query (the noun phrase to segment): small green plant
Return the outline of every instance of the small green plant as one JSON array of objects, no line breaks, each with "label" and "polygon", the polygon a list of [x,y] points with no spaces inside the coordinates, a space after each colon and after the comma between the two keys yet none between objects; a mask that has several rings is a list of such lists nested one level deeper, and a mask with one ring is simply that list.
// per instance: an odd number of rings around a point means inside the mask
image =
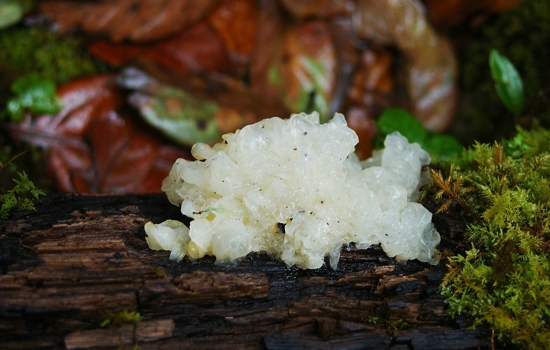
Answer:
[{"label": "small green plant", "polygon": [[464,252],[450,257],[447,264],[448,271],[441,285],[442,294],[446,296],[451,315],[465,314],[474,318],[474,326],[487,325],[494,330],[500,340],[514,343],[518,347],[533,349],[547,349],[550,336],[550,157],[548,145],[549,130],[535,127],[531,132],[518,128],[518,135],[512,140],[491,145],[478,143],[463,153],[457,164],[432,173],[432,186],[430,190],[441,211],[452,211],[461,213],[468,223],[465,239],[467,247]]},{"label": "small green plant", "polygon": [[424,128],[420,121],[404,110],[395,108],[391,108],[384,111],[377,123],[380,134],[375,146],[377,148],[382,148],[382,143],[387,135],[397,131],[407,138],[409,142],[416,142],[432,156],[437,161],[442,161],[449,160],[458,155],[462,152],[463,147],[456,139],[449,135],[438,134]]},{"label": "small green plant", "polygon": [[7,109],[12,121],[21,121],[25,111],[29,111],[33,113],[50,114],[58,113],[62,108],[60,101],[56,94],[56,90],[55,83],[48,79],[41,79],[34,75],[23,77],[18,79],[12,84],[11,88],[15,96],[8,100]]},{"label": "small green plant", "polygon": [[492,78],[495,84],[495,89],[500,99],[507,109],[516,116],[519,116],[523,109],[524,103],[524,90],[521,78],[518,72],[509,59],[502,55],[494,48],[489,55],[489,62]]},{"label": "small green plant", "polygon": [[[17,172],[18,179],[13,179],[15,186],[3,194],[0,194],[0,201],[1,205],[0,210],[0,219],[4,220],[8,218],[9,212],[14,209],[29,210],[35,210],[33,202],[34,199],[38,199],[42,195],[46,195],[43,191],[35,187],[32,181],[31,182],[25,172]],[[0,162],[0,173],[17,158],[24,153],[20,153],[4,163]]]},{"label": "small green plant", "polygon": [[[550,56],[547,43],[550,39],[550,2],[546,0],[522,0],[512,9],[500,13],[478,28],[465,44],[456,51],[461,64],[458,82],[461,93],[461,103],[456,116],[467,127],[454,129],[453,133],[464,143],[471,144],[475,141],[490,142],[504,138],[508,139],[513,135],[517,122],[525,122],[529,117],[537,118],[546,127],[550,127],[550,111],[544,108],[548,100],[548,82],[550,78],[550,70],[545,68]],[[506,117],[508,110],[495,92],[495,82],[492,78],[488,63],[492,49],[496,49],[510,60],[521,75],[525,96],[525,106],[522,113],[526,118],[516,119]]]}]

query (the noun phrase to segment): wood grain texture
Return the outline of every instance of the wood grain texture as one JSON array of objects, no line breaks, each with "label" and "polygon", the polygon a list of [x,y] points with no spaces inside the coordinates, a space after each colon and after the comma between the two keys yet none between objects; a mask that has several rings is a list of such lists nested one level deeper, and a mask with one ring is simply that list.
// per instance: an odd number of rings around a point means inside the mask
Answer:
[{"label": "wood grain texture", "polygon": [[[446,317],[444,299],[438,294],[438,286],[445,272],[443,264],[433,266],[415,261],[399,264],[386,256],[380,248],[361,250],[353,248],[343,249],[338,270],[332,270],[326,266],[316,270],[303,270],[292,268],[264,254],[251,254],[233,265],[216,265],[213,258],[178,262],[168,261],[168,252],[151,251],[147,246],[143,226],[148,221],[159,222],[168,218],[181,219],[178,208],[171,206],[163,195],[100,196],[50,195],[37,203],[37,212],[18,212],[0,224],[0,348],[13,349],[47,348],[56,349],[130,349],[137,344],[143,349],[175,349],[190,348],[213,349],[307,349],[465,349],[490,347],[490,332],[481,329],[470,330],[462,320],[453,320]],[[101,328],[103,320],[124,310],[139,312],[143,320],[136,324],[113,324]]]}]

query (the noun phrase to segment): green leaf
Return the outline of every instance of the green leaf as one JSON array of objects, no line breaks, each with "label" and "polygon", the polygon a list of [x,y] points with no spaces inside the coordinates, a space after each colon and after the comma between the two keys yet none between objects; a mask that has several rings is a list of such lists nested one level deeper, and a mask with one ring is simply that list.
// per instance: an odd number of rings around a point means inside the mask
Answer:
[{"label": "green leaf", "polygon": [[522,81],[520,76],[513,64],[504,56],[499,53],[495,48],[490,52],[489,63],[492,77],[495,83],[496,92],[506,108],[517,116],[521,113],[524,103],[524,90]]},{"label": "green leaf", "polygon": [[0,29],[4,29],[13,25],[20,21],[23,16],[29,11],[31,10],[33,5],[32,0],[0,0]]},{"label": "green leaf", "polygon": [[404,136],[411,142],[418,142],[420,145],[428,136],[428,131],[423,127],[421,123],[410,114],[404,110],[395,108],[391,108],[385,110],[382,114],[377,124],[379,130],[384,137],[396,131],[400,132]]},{"label": "green leaf", "polygon": [[409,142],[416,142],[436,160],[448,160],[462,152],[463,146],[453,137],[449,135],[441,135],[424,128],[420,121],[404,110],[395,108],[384,110],[377,124],[380,134],[379,140],[375,140],[375,148],[381,148],[383,144],[383,140],[387,135],[397,131],[407,138]]},{"label": "green leaf", "polygon": [[52,81],[45,79],[41,79],[36,76],[32,75],[25,77],[21,77],[12,84],[11,89],[16,95],[7,101],[7,109],[13,121],[21,121],[23,117],[23,113],[27,110],[33,113],[48,114],[54,114],[59,112],[62,108],[60,101],[56,94],[56,89],[55,85]]},{"label": "green leaf", "polygon": [[435,158],[439,160],[449,160],[455,156],[460,154],[464,148],[460,142],[455,138],[449,135],[441,135],[433,133],[430,133],[430,137],[426,139],[424,144],[421,144],[422,147]]}]

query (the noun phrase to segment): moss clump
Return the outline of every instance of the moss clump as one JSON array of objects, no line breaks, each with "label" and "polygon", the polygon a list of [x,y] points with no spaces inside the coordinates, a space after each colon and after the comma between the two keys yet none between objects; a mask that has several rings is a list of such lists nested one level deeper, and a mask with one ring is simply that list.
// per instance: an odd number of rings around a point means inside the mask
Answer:
[{"label": "moss clump", "polygon": [[[9,114],[7,105],[9,100],[18,99],[13,95],[19,91],[11,91],[10,86],[19,79],[35,78],[39,81],[51,81],[58,87],[71,79],[91,75],[108,70],[108,66],[86,52],[85,43],[83,39],[71,35],[59,36],[47,28],[14,26],[0,31],[0,116]],[[38,152],[31,148],[32,158],[16,166],[12,164],[5,168],[0,177],[0,193],[12,188],[13,184],[12,178],[21,180],[17,173],[23,171],[18,168],[25,168],[33,181],[45,182],[44,178],[38,179],[36,165]],[[7,162],[9,155],[19,151],[16,146],[12,145],[7,131],[0,128],[0,162]],[[27,108],[30,106],[20,103],[20,108]]]},{"label": "moss clump", "polygon": [[547,349],[550,336],[550,156],[549,148],[550,132],[542,127],[529,131],[521,130],[513,140],[492,145],[478,143],[464,153],[457,166],[451,166],[441,172],[433,170],[432,193],[442,211],[457,210],[466,218],[469,224],[465,236],[468,248],[464,253],[448,258],[448,270],[442,284],[442,292],[447,298],[451,315],[464,314],[472,316],[475,320],[474,326],[484,324],[495,330],[501,339],[529,349]]},{"label": "moss clump", "polygon": [[9,73],[13,79],[21,75],[33,74],[41,78],[52,80],[58,85],[65,83],[72,78],[90,75],[106,70],[107,66],[94,58],[86,52],[83,40],[73,36],[65,36],[61,37],[48,29],[36,27],[14,27],[0,31],[0,71]]}]

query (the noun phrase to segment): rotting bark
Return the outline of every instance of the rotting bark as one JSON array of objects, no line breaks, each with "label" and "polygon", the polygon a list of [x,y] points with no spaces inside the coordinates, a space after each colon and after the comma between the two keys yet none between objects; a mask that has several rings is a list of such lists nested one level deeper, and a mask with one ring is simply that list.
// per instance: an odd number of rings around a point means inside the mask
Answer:
[{"label": "rotting bark", "polygon": [[[292,268],[264,254],[251,254],[234,265],[216,265],[213,258],[178,262],[168,261],[168,252],[151,251],[147,246],[143,226],[148,221],[159,222],[169,218],[182,219],[179,209],[170,205],[163,195],[103,196],[51,195],[36,203],[37,212],[16,212],[11,219],[0,222],[0,348],[12,349],[49,348],[96,348],[129,349],[137,344],[143,349],[175,349],[190,348],[213,349],[239,348],[244,349],[381,349],[452,349],[491,348],[490,331],[470,330],[464,324],[446,317],[444,299],[438,294],[438,286],[445,272],[444,264],[433,266],[415,261],[399,264],[375,247],[367,250],[343,249],[338,269],[301,270]],[[103,320],[124,310],[139,312],[143,319],[136,324],[117,324],[101,327]]]}]

